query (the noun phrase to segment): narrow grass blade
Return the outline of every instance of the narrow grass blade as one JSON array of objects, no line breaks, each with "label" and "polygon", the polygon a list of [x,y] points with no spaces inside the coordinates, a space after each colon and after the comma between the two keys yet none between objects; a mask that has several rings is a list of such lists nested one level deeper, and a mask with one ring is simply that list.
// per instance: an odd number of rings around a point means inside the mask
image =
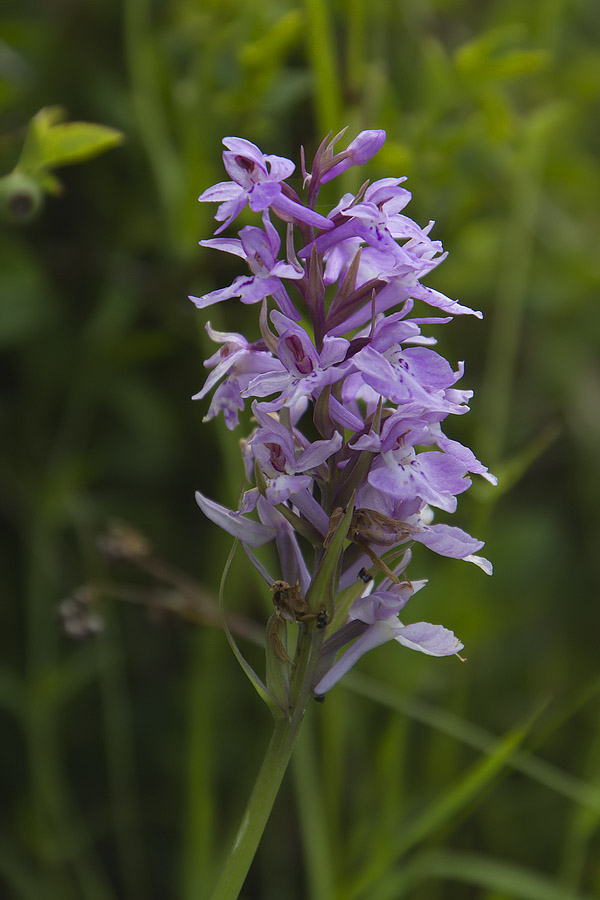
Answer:
[{"label": "narrow grass blade", "polygon": [[475,886],[492,893],[496,897],[518,900],[594,900],[590,895],[568,891],[561,885],[539,872],[501,860],[481,855],[467,853],[442,851],[422,854],[402,871],[393,871],[379,889],[369,894],[369,900],[400,900],[404,897],[413,896],[416,889],[423,884],[432,881],[456,881],[462,884]]},{"label": "narrow grass blade", "polygon": [[523,725],[510,731],[496,745],[490,754],[473,765],[462,778],[449,786],[435,801],[431,803],[410,821],[401,823],[396,834],[392,834],[386,844],[382,845],[379,854],[368,862],[363,871],[348,884],[340,896],[347,900],[365,896],[371,898],[373,888],[393,865],[408,852],[461,812],[488,788],[504,767],[528,733],[541,710],[537,710]]},{"label": "narrow grass blade", "polygon": [[[491,752],[498,736],[454,714],[421,700],[407,696],[382,683],[354,672],[345,677],[344,685],[353,691],[398,712],[485,753]],[[527,751],[517,750],[508,762],[511,767],[583,808],[600,815],[600,786],[588,783]]]},{"label": "narrow grass blade", "polygon": [[308,715],[297,743],[292,760],[292,765],[306,869],[306,874],[311,900],[331,900],[334,894],[334,877],[322,787],[317,768],[314,751],[314,739],[311,716]]}]

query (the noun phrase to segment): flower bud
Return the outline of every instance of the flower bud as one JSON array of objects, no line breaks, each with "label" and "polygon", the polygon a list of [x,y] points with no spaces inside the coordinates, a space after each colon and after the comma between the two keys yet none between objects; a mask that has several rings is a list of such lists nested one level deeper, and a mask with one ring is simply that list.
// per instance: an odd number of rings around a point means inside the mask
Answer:
[{"label": "flower bud", "polygon": [[349,145],[346,152],[349,153],[354,165],[360,165],[364,164],[374,156],[385,142],[386,134],[384,130],[378,129],[376,130],[367,130],[360,133]]},{"label": "flower bud", "polygon": [[331,168],[326,169],[320,179],[320,183],[325,183],[355,165],[362,165],[369,161],[379,150],[385,141],[386,133],[383,129],[363,131],[351,142],[346,150],[334,156],[331,161]]},{"label": "flower bud", "polygon": [[43,192],[38,182],[30,176],[18,171],[14,171],[0,179],[0,217],[11,224],[24,224],[36,217],[41,208],[43,201]]}]

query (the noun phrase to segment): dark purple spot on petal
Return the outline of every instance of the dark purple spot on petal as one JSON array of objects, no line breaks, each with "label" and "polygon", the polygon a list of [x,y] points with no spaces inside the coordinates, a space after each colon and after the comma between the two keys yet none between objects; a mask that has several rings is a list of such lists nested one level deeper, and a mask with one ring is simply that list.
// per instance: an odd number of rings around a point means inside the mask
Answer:
[{"label": "dark purple spot on petal", "polygon": [[274,469],[279,472],[283,473],[285,472],[286,458],[284,452],[279,444],[271,442],[266,442],[265,447],[270,451],[270,461]]},{"label": "dark purple spot on petal", "polygon": [[287,347],[293,355],[295,364],[299,372],[304,375],[307,375],[313,371],[313,363],[311,359],[305,355],[303,346],[300,340],[297,336],[293,335],[285,338],[285,343]]},{"label": "dark purple spot on petal", "polygon": [[235,158],[237,164],[251,174],[255,168],[255,164],[250,160],[246,157],[238,155]]}]

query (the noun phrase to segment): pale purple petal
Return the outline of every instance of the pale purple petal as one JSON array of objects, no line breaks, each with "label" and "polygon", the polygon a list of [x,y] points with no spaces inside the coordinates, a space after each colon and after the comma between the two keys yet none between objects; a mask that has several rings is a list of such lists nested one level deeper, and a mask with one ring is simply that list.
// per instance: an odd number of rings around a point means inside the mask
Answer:
[{"label": "pale purple petal", "polygon": [[219,380],[226,375],[229,370],[233,367],[238,359],[243,355],[245,351],[240,349],[226,357],[223,360],[209,375],[202,389],[191,397],[194,401],[201,399],[209,393]]},{"label": "pale purple petal", "polygon": [[247,194],[240,190],[238,197],[220,204],[214,217],[217,222],[222,222],[224,223],[215,230],[215,234],[219,234],[227,228],[235,219],[246,205],[247,201]]},{"label": "pale purple petal", "polygon": [[271,273],[279,278],[285,278],[295,280],[300,279],[304,277],[304,273],[300,271],[290,264],[283,261],[277,261],[271,270]]},{"label": "pale purple petal", "polygon": [[493,567],[491,562],[485,558],[475,555],[470,554],[464,557],[465,561],[471,562],[483,570],[487,574],[491,576],[493,573]]},{"label": "pale purple petal", "polygon": [[306,520],[316,528],[318,532],[324,536],[328,533],[329,527],[329,518],[314,496],[310,491],[307,491],[294,494],[293,503]]},{"label": "pale purple petal", "polygon": [[333,227],[333,223],[325,217],[290,199],[281,193],[273,207],[274,212],[283,214],[286,220],[289,218],[293,221],[302,222],[322,230],[327,230]]},{"label": "pale purple petal", "polygon": [[273,529],[266,527],[260,523],[246,518],[240,515],[236,515],[230,510],[203,496],[200,492],[196,492],[195,497],[198,505],[208,519],[230,534],[241,539],[245,543],[252,547],[260,546],[273,539],[275,533]]},{"label": "pale purple petal", "polygon": [[200,246],[212,248],[232,254],[245,259],[247,255],[242,244],[241,240],[229,238],[212,238],[214,239],[203,240],[199,242]]},{"label": "pale purple petal", "polygon": [[407,180],[406,176],[400,177],[389,177],[377,180],[366,189],[365,196],[365,200],[377,206],[386,203],[386,213],[397,213],[409,203],[412,197],[411,192],[404,188],[400,188],[399,185]]},{"label": "pale purple petal", "polygon": [[285,502],[293,496],[302,491],[306,491],[312,487],[312,477],[303,475],[288,475],[282,474],[270,480],[267,487],[266,494],[266,498],[268,502],[275,506]]},{"label": "pale purple petal", "polygon": [[203,418],[203,424],[217,416],[219,412],[223,413],[226,426],[230,431],[235,429],[239,423],[238,420],[238,412],[244,409],[244,402],[241,396],[239,383],[235,377],[229,377],[226,381],[219,385],[216,390],[207,413]]},{"label": "pale purple petal", "polygon": [[327,335],[324,338],[323,347],[320,353],[321,366],[324,368],[340,363],[345,359],[350,343],[346,338],[337,338]]},{"label": "pale purple petal", "polygon": [[258,164],[262,164],[264,154],[257,145],[246,139],[233,136],[227,136],[222,139],[223,144],[229,151],[252,160]]},{"label": "pale purple petal", "polygon": [[274,182],[269,181],[254,186],[249,193],[249,205],[252,210],[256,212],[261,212],[275,205],[279,205],[281,195],[281,186]]},{"label": "pale purple petal", "polygon": [[275,155],[265,155],[264,160],[268,165],[270,174],[270,178],[279,182],[283,181],[292,175],[296,168],[294,163],[290,159]]},{"label": "pale purple petal", "polygon": [[281,286],[279,279],[275,277],[260,275],[241,280],[238,286],[238,295],[242,303],[247,305],[251,305],[260,301],[266,297],[275,293]]},{"label": "pale purple petal", "polygon": [[496,476],[489,472],[488,467],[484,466],[475,456],[471,450],[458,442],[448,438],[440,431],[437,443],[440,448],[454,457],[462,463],[467,471],[480,475],[493,485],[497,485],[498,481]]},{"label": "pale purple petal", "polygon": [[219,202],[230,201],[239,198],[243,193],[239,186],[231,181],[221,182],[205,190],[198,198],[198,202]]},{"label": "pale purple petal", "polygon": [[343,442],[342,435],[337,432],[330,440],[321,440],[313,442],[296,460],[294,466],[295,471],[300,472],[308,471],[317,467],[327,459],[340,448]]},{"label": "pale purple petal", "polygon": [[441,657],[456,654],[464,647],[463,643],[450,631],[442,626],[423,622],[399,627],[395,635],[395,639],[404,646],[421,652],[428,655]]},{"label": "pale purple petal", "polygon": [[464,469],[455,461],[441,453],[426,451],[403,463],[395,460],[393,454],[387,453],[383,455],[384,464],[371,470],[368,476],[369,484],[386,494],[397,500],[405,501],[420,497],[427,503],[451,513],[456,509],[456,495],[467,489],[470,484],[469,479],[463,477]]},{"label": "pale purple petal", "polygon": [[239,295],[238,287],[247,279],[239,277],[228,287],[212,291],[201,297],[190,296],[189,298],[199,309],[206,308],[215,304]]},{"label": "pale purple petal", "polygon": [[425,526],[423,531],[414,535],[414,540],[426,546],[434,552],[443,556],[459,559],[464,559],[469,555],[475,553],[484,546],[484,542],[473,537],[457,527],[444,524],[435,524],[433,525]]},{"label": "pale purple petal", "polygon": [[290,380],[289,372],[285,370],[282,372],[269,372],[262,374],[251,380],[247,387],[241,394],[245,397],[266,397],[277,392],[283,391],[289,386]]},{"label": "pale purple petal", "polygon": [[368,627],[364,633],[346,650],[314,688],[314,692],[318,695],[324,694],[334,686],[355,664],[365,653],[395,638],[395,633],[392,627],[385,622],[378,622]]},{"label": "pale purple petal", "polygon": [[475,311],[468,307],[461,305],[458,301],[454,301],[443,294],[431,288],[419,285],[412,289],[411,294],[415,299],[419,299],[452,315],[469,314],[481,319],[484,314],[480,311]]},{"label": "pale purple petal", "polygon": [[401,360],[406,363],[411,373],[427,388],[434,391],[449,387],[455,383],[456,378],[449,363],[435,351],[422,347],[409,347],[402,350]]},{"label": "pale purple petal", "polygon": [[329,409],[331,417],[335,422],[343,427],[353,431],[360,431],[364,425],[362,419],[355,415],[341,403],[332,395],[329,397]]}]

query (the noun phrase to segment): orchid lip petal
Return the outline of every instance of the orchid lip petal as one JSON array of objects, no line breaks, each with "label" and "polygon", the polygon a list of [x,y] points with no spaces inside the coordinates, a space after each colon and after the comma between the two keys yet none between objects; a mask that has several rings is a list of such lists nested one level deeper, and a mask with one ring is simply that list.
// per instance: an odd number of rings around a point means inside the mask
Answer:
[{"label": "orchid lip petal", "polygon": [[407,647],[432,656],[447,656],[456,654],[465,646],[452,632],[441,626],[422,622],[411,625],[402,626],[398,631],[395,638],[398,642]]}]

